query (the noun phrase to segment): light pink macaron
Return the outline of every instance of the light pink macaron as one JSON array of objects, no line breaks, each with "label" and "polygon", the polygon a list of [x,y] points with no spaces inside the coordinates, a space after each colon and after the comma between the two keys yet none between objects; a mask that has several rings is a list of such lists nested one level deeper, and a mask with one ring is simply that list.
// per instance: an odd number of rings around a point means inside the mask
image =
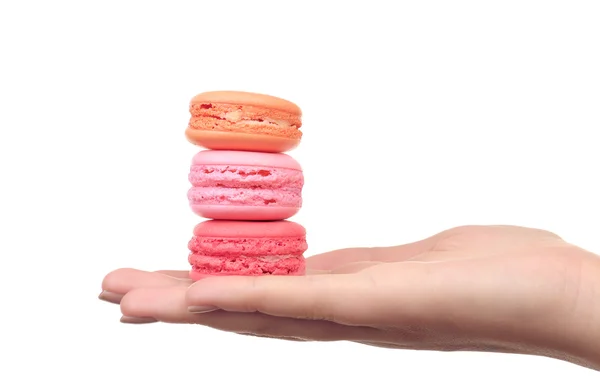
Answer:
[{"label": "light pink macaron", "polygon": [[198,153],[194,156],[188,179],[192,185],[187,194],[192,209],[196,214],[206,218],[225,220],[249,220],[258,221],[283,220],[296,214],[302,206],[302,191],[304,180],[302,169],[299,163],[288,154],[238,151],[206,150]]}]

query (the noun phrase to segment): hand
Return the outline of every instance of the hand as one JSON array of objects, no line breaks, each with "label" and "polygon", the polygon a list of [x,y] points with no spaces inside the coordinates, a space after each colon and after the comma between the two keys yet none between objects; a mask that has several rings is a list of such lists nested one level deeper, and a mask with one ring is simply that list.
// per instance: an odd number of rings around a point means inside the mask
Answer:
[{"label": "hand", "polygon": [[375,346],[407,349],[492,351],[542,355],[600,369],[600,260],[598,256],[567,243],[554,234],[542,230],[505,226],[469,226],[452,229],[418,242],[395,247],[343,249],[307,258],[308,275],[303,277],[213,277],[193,283],[184,271],[145,272],[124,268],[111,273],[104,278],[102,299],[122,304],[123,322],[140,323],[161,321],[172,323],[194,323],[237,333],[286,339],[326,341],[347,340]]}]

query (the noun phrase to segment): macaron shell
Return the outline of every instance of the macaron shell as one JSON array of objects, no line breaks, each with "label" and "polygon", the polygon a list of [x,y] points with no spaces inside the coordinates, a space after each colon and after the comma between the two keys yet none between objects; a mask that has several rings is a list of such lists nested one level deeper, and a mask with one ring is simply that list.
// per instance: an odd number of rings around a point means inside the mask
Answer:
[{"label": "macaron shell", "polygon": [[212,150],[205,150],[197,153],[192,160],[192,165],[224,165],[231,166],[235,165],[242,166],[252,166],[274,168],[282,168],[302,171],[301,165],[293,158],[287,154],[277,153],[269,153],[242,151],[228,151],[222,150],[218,151]]},{"label": "macaron shell", "polygon": [[[194,281],[198,281],[206,278],[218,276],[269,276],[265,273],[253,273],[249,271],[236,272],[226,273],[214,273],[216,272],[208,273],[201,273],[192,269],[189,273],[190,279]],[[275,273],[270,276],[298,276],[302,276],[306,274],[305,263],[300,265],[294,272],[282,273]]]},{"label": "macaron shell", "polygon": [[296,222],[290,221],[256,222],[234,221],[209,220],[197,224],[193,232],[194,236],[232,238],[278,238],[303,237],[307,234],[304,227]]},{"label": "macaron shell", "polygon": [[191,104],[200,103],[222,103],[236,105],[234,104],[262,107],[285,111],[297,115],[301,115],[302,113],[300,108],[295,104],[287,100],[277,97],[269,95],[257,93],[238,91],[209,91],[197,95],[191,100]]},{"label": "macaron shell", "polygon": [[210,219],[219,220],[233,220],[256,221],[269,221],[284,220],[293,216],[299,212],[300,207],[273,207],[271,208],[263,206],[244,206],[222,205],[196,205],[192,204],[191,209],[198,216]]},{"label": "macaron shell", "polygon": [[295,149],[299,144],[301,140],[270,135],[248,133],[195,130],[188,127],[185,132],[186,137],[189,142],[195,145],[209,149],[216,150],[247,150],[271,153],[277,153],[286,152]]}]

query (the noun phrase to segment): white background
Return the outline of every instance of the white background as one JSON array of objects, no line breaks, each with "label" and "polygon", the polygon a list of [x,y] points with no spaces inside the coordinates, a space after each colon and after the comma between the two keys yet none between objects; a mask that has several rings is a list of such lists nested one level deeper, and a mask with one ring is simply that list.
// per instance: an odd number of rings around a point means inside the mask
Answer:
[{"label": "white background", "polygon": [[96,300],[104,274],[119,267],[188,269],[186,244],[198,219],[187,207],[188,165],[197,149],[184,140],[190,98],[203,91],[229,89],[268,93],[296,102],[305,112],[302,145],[292,154],[305,168],[304,208],[293,219],[308,228],[309,254],[350,246],[406,243],[461,224],[514,224],[549,229],[590,250],[600,253],[599,146],[595,140],[600,122],[600,11],[597,1],[409,1],[311,2],[307,1],[196,1],[192,2],[74,1],[4,1],[0,7],[0,237],[1,279],[0,386],[125,387],[228,386],[271,387],[415,386],[506,387],[562,386],[597,387],[600,377],[596,372],[554,360],[526,356],[384,350],[346,343],[291,343],[241,337],[204,328],[159,324],[136,326],[119,324],[119,308]]}]

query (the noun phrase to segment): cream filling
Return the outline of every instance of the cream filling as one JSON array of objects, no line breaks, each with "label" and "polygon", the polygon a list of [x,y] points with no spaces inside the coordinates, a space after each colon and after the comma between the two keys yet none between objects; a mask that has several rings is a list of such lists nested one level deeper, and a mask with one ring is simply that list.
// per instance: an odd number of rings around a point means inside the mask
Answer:
[{"label": "cream filling", "polygon": [[242,111],[235,111],[233,112],[229,112],[225,114],[220,116],[220,118],[224,119],[231,122],[249,125],[273,125],[277,126],[290,127],[292,126],[288,121],[284,120],[280,120],[269,118],[268,117],[264,119],[258,120],[242,120]]}]

